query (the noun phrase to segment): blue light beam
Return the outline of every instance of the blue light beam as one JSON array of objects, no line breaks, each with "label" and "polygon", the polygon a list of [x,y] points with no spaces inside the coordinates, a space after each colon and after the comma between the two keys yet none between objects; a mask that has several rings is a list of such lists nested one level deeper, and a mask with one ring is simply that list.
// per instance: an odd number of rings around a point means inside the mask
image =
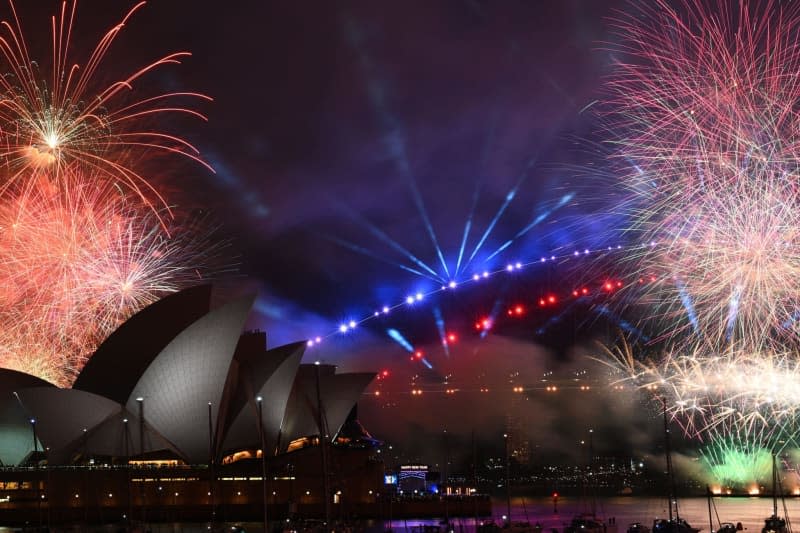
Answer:
[{"label": "blue light beam", "polygon": [[596,308],[596,312],[601,315],[609,318],[617,324],[622,330],[634,335],[640,340],[644,342],[650,342],[650,337],[646,335],[640,330],[624,319],[615,313],[606,305],[601,305]]},{"label": "blue light beam", "polygon": [[494,257],[510,246],[513,242],[524,235],[547,218],[556,210],[564,206],[574,197],[574,193],[570,193],[563,196],[555,206],[538,215],[535,219],[522,229],[512,238],[507,241],[487,257],[485,261],[489,261]]},{"label": "blue light beam", "polygon": [[689,320],[695,334],[699,334],[700,330],[699,322],[694,308],[691,296],[682,281],[676,278],[676,284],[682,304],[685,309]]},{"label": "blue light beam", "polygon": [[358,223],[362,225],[374,236],[407,258],[413,263],[430,273],[435,281],[443,281],[444,279],[441,275],[391,237],[385,232],[373,224],[361,215],[355,212],[347,206],[340,203],[339,206],[347,215]]},{"label": "blue light beam", "polygon": [[364,36],[353,19],[347,19],[345,31],[347,40],[357,55],[360,65],[365,76],[369,101],[383,131],[382,141],[388,153],[395,163],[399,172],[406,180],[410,188],[414,202],[421,217],[444,270],[446,277],[450,277],[448,268],[416,182],[409,163],[404,136],[399,119],[393,115],[387,104],[386,91],[384,84],[379,77],[373,61],[364,45]]},{"label": "blue light beam", "polygon": [[[482,182],[479,178],[475,183],[475,187],[472,198],[472,202],[468,216],[466,220],[461,243],[458,254],[455,270],[455,276],[459,276],[461,264],[470,232],[474,215],[480,196]],[[495,111],[492,115],[491,124],[482,151],[480,165],[480,169],[483,170],[493,141],[497,125],[498,114]]]},{"label": "blue light beam", "polygon": [[436,281],[442,281],[437,277],[430,276],[430,275],[403,264],[383,257],[370,250],[358,245],[337,237],[328,235],[322,235],[326,238],[345,248],[376,260],[396,267],[416,275],[422,277]]},{"label": "blue light beam", "polygon": [[433,312],[438,332],[439,332],[441,342],[446,356],[449,357],[450,355],[449,348],[446,336],[446,332],[445,323],[441,310],[438,305],[433,307]]},{"label": "blue light beam", "polygon": [[408,352],[413,353],[414,349],[408,340],[397,330],[393,328],[390,328],[386,330],[389,337],[391,338],[401,346]]},{"label": "blue light beam", "polygon": [[730,298],[726,328],[726,340],[730,341],[732,337],[738,315],[739,307],[739,303],[741,298],[742,288],[741,286],[737,286]]},{"label": "blue light beam", "polygon": [[506,196],[503,202],[475,247],[465,265],[466,268],[481,248],[506,210],[513,200],[518,190],[528,177],[530,171],[533,167],[537,160],[537,157],[531,157],[528,161],[525,169],[520,176],[515,185]]}]

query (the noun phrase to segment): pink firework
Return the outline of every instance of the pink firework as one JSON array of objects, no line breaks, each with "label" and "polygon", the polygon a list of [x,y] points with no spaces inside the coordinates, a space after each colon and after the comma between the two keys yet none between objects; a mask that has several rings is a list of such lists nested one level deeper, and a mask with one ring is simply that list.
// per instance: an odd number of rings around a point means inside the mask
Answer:
[{"label": "pink firework", "polygon": [[643,361],[627,346],[605,356],[628,380],[659,397],[688,435],[715,443],[721,438],[774,450],[797,443],[793,430],[800,408],[800,396],[794,394],[800,373],[797,349],[800,344],[800,86],[800,6],[794,4],[657,0],[638,4],[616,21],[620,43],[613,48],[618,64],[609,84],[608,106],[604,109],[615,157],[614,164],[629,195],[621,209],[630,221],[626,229],[634,239],[647,244],[630,263],[635,270],[660,273],[660,281],[643,289],[648,310],[666,326],[665,341],[652,360]]},{"label": "pink firework", "polygon": [[118,189],[95,176],[62,175],[57,186],[42,180],[13,195],[7,192],[0,205],[0,343],[0,366],[31,372],[61,385],[68,385],[100,342],[123,321],[142,308],[167,294],[204,281],[212,260],[221,248],[195,236],[204,234],[191,227],[170,227],[168,233],[150,209],[125,197]]},{"label": "pink firework", "polygon": [[800,307],[800,139],[800,8],[795,4],[683,1],[676,7],[667,1],[643,2],[615,22],[622,42],[613,49],[618,59],[616,72],[609,83],[608,122],[620,174],[630,195],[624,210],[630,218],[629,231],[638,241],[657,243],[635,259],[634,268],[664,273],[653,300],[676,332],[689,327],[719,342],[743,342],[756,351],[765,337],[779,335],[798,341],[795,315]]}]

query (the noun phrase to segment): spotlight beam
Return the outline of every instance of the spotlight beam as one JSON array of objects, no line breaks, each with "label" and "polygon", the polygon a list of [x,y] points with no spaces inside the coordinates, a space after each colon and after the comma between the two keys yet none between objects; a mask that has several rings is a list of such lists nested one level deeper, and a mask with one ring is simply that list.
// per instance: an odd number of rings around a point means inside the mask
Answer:
[{"label": "spotlight beam", "polygon": [[529,159],[525,169],[517,181],[514,187],[509,191],[500,207],[490,222],[487,228],[473,250],[465,265],[465,269],[470,264],[496,226],[502,216],[513,200],[519,188],[526,180],[538,157],[534,156]]},{"label": "spotlight beam", "polygon": [[570,193],[563,196],[555,206],[538,215],[535,219],[522,229],[515,234],[515,236],[507,241],[487,257],[486,261],[490,260],[510,246],[514,242],[550,216],[553,212],[567,203],[574,197],[574,193]]},{"label": "spotlight beam", "polygon": [[410,261],[431,274],[438,281],[442,281],[446,278],[443,277],[427,264],[377,226],[372,223],[367,219],[344,204],[339,202],[338,206],[344,213],[357,223],[368,230],[368,232],[381,241],[390,246],[390,247],[404,256]]},{"label": "spotlight beam", "polygon": [[365,76],[371,106],[378,120],[382,133],[382,141],[390,158],[394,161],[398,171],[405,179],[411,191],[413,200],[422,219],[445,273],[445,277],[450,278],[449,271],[428,215],[421,195],[412,172],[407,153],[404,133],[400,121],[391,111],[387,103],[385,85],[378,75],[372,59],[364,45],[363,35],[353,19],[347,19],[346,24],[346,37],[349,43],[356,53]]},{"label": "spotlight beam", "polygon": [[381,256],[370,250],[358,245],[337,237],[329,235],[322,235],[327,239],[339,245],[352,251],[371,258],[381,262],[383,262],[421,277],[433,280],[440,283],[441,279],[437,276],[435,277],[398,262],[396,262]]},{"label": "spotlight beam", "polygon": [[443,315],[439,306],[437,305],[432,308],[435,321],[442,345],[446,356],[450,357],[449,346],[447,341],[447,337],[445,323]]}]

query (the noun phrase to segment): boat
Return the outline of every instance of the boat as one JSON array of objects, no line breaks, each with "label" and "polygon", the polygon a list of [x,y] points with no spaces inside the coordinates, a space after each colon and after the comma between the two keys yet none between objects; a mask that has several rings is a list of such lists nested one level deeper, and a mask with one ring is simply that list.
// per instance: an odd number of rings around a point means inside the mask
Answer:
[{"label": "boat", "polygon": [[701,529],[693,527],[684,519],[675,516],[667,519],[656,519],[652,529],[652,533],[698,533]]},{"label": "boat", "polygon": [[647,526],[639,522],[635,522],[628,525],[627,533],[650,533],[650,528]]},{"label": "boat", "polygon": [[584,493],[584,499],[586,496],[586,489],[590,489],[590,494],[591,512],[586,512],[577,515],[572,519],[570,524],[564,528],[564,533],[607,533],[608,528],[604,520],[597,516],[597,497],[596,493],[594,469],[593,429],[589,429],[589,435],[588,440],[589,444],[588,471],[588,475],[584,477],[583,481]]},{"label": "boat", "polygon": [[496,533],[500,531],[501,527],[492,520],[486,520],[488,521],[483,521],[478,524],[477,529],[478,533]]},{"label": "boat", "polygon": [[[776,456],[773,452],[772,459],[772,487],[773,509],[772,515],[766,518],[762,533],[792,533],[788,525],[786,518],[778,517],[778,493],[780,489],[776,460]],[[786,511],[784,501],[784,512]]]},{"label": "boat", "polygon": [[765,519],[765,524],[762,529],[762,533],[781,533],[788,532],[787,524],[785,519],[778,517],[774,514],[773,515]]},{"label": "boat", "polygon": [[588,513],[586,514],[581,514],[574,517],[569,525],[564,528],[564,533],[606,533],[607,528],[604,522],[596,517],[593,513]]},{"label": "boat", "polygon": [[[735,525],[731,522],[720,522],[719,517],[713,498],[713,494],[710,488],[707,485],[706,489],[708,509],[709,527],[711,533],[737,533],[742,530],[741,522]],[[715,531],[713,524],[713,516],[716,515],[719,526]]]},{"label": "boat", "polygon": [[663,420],[665,443],[665,453],[668,481],[669,492],[668,497],[668,518],[664,519],[655,519],[652,528],[652,533],[697,533],[701,530],[692,526],[684,519],[680,517],[676,495],[676,491],[673,466],[672,464],[670,442],[670,435],[667,414],[667,406],[666,399],[662,399],[663,405]]}]

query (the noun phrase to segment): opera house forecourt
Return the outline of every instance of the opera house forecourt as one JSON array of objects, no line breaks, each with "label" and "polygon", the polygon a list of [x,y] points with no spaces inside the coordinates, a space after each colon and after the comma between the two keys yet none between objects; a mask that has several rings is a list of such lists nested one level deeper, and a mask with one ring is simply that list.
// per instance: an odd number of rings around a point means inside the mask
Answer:
[{"label": "opera house forecourt", "polygon": [[0,509],[3,525],[171,521],[275,520],[294,515],[331,518],[374,514],[383,483],[384,467],[377,452],[380,443],[368,435],[355,418],[357,400],[376,375],[372,373],[337,373],[334,365],[300,364],[306,344],[297,343],[266,350],[266,333],[242,331],[255,297],[242,297],[211,309],[211,286],[199,286],[173,294],[149,306],[125,322],[98,348],[70,389],[60,389],[36,377],[10,370],[0,370]]}]

